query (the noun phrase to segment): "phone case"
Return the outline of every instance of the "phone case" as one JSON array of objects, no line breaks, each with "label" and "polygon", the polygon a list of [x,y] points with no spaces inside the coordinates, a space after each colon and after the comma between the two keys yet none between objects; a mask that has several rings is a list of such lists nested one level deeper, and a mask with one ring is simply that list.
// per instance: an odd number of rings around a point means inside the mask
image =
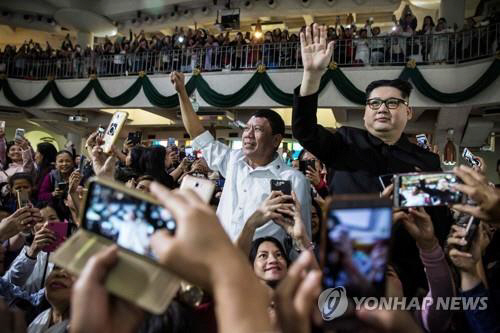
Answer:
[{"label": "phone case", "polygon": [[105,132],[103,140],[105,141],[102,147],[104,153],[109,154],[113,145],[116,141],[128,117],[128,112],[119,111],[115,112],[108,127]]},{"label": "phone case", "polygon": [[212,197],[213,193],[215,189],[215,184],[211,180],[195,177],[188,175],[186,175],[183,179],[179,189],[190,189],[197,193],[204,202],[208,204]]},{"label": "phone case", "polygon": [[48,224],[48,228],[53,231],[56,235],[57,238],[55,242],[49,245],[42,249],[44,251],[49,253],[54,251],[63,243],[66,238],[68,230],[68,223],[66,222],[51,222]]}]

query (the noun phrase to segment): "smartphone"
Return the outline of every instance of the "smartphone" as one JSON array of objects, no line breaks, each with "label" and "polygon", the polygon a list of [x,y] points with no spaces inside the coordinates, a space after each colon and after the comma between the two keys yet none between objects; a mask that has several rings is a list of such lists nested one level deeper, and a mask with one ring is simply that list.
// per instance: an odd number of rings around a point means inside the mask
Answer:
[{"label": "smartphone", "polygon": [[66,192],[68,189],[68,183],[66,182],[58,182],[57,184],[57,188],[62,191]]},{"label": "smartphone", "polygon": [[466,161],[468,166],[473,167],[480,167],[481,165],[481,164],[480,160],[473,155],[468,148],[464,148],[462,155],[462,156],[465,160]]},{"label": "smartphone", "polygon": [[292,188],[291,181],[287,180],[279,180],[273,179],[270,181],[271,187],[271,191],[280,191],[284,194],[287,195],[291,195]]},{"label": "smartphone", "polygon": [[[392,200],[371,195],[340,195],[328,199],[326,205],[326,222],[323,226],[320,254],[320,259],[323,269],[322,290],[342,290],[345,297],[345,310],[347,310],[347,303],[352,304],[352,297],[385,296],[386,276],[392,225]],[[353,315],[348,312],[346,316]],[[324,301],[320,297],[320,302]]]},{"label": "smartphone", "polygon": [[418,134],[417,136],[416,134],[417,145],[424,149],[429,150],[430,152],[431,148],[429,142],[427,138],[426,134]]},{"label": "smartphone", "polygon": [[111,151],[111,149],[118,137],[120,132],[126,121],[128,117],[128,112],[119,111],[114,113],[110,123],[109,123],[108,127],[105,132],[103,137],[104,143],[102,147],[104,153],[109,154]]},{"label": "smartphone", "polygon": [[148,194],[127,188],[120,183],[110,180],[95,178],[90,180],[81,215],[81,227],[50,256],[50,261],[76,275],[81,273],[89,259],[96,254],[113,244],[118,244],[117,262],[110,270],[104,282],[106,289],[112,294],[128,301],[154,314],[163,314],[179,288],[179,279],[157,261],[150,247],[150,238],[155,231],[161,229],[174,233],[176,225],[174,220],[169,212],[163,208],[157,200]]},{"label": "smartphone", "polygon": [[56,239],[52,244],[48,245],[41,250],[49,253],[54,251],[66,240],[68,231],[68,227],[69,225],[67,221],[63,222],[62,222],[56,221],[58,222],[49,222],[48,224],[48,228],[53,231],[56,236]]},{"label": "smartphone", "polygon": [[98,130],[99,135],[102,139],[103,138],[106,131],[106,129],[101,125],[99,125]]},{"label": "smartphone", "polygon": [[461,181],[454,173],[448,172],[441,172],[439,173],[420,173],[400,174],[395,176],[394,181],[394,206],[398,208],[429,206],[440,206],[466,202],[466,196],[461,192],[454,189],[454,185],[461,183]]},{"label": "smartphone", "polygon": [[215,184],[211,180],[195,177],[194,176],[186,175],[181,182],[180,189],[190,189],[194,191],[204,202],[208,204],[212,197],[215,190]]},{"label": "smartphone", "polygon": [[175,138],[171,137],[169,137],[167,143],[167,147],[170,146],[175,146]]},{"label": "smartphone", "polygon": [[78,169],[80,172],[81,174],[83,171],[84,166],[85,168],[86,156],[82,154],[81,156],[80,154],[80,159],[78,167]]},{"label": "smartphone", "polygon": [[311,166],[315,171],[315,160],[300,160],[299,163],[299,169],[302,173],[306,174],[306,171],[309,170],[309,166]]},{"label": "smartphone", "polygon": [[25,130],[21,128],[17,128],[15,132],[15,135],[14,140],[16,140],[24,138],[25,132]]},{"label": "smartphone", "polygon": [[135,145],[139,144],[142,140],[142,133],[141,131],[137,131],[135,132],[130,132],[129,131],[127,140],[131,142],[131,143]]},{"label": "smartphone", "polygon": [[30,203],[29,195],[26,191],[22,191],[18,190],[17,192],[16,190],[17,197],[18,209],[28,206]]},{"label": "smartphone", "polygon": [[383,175],[380,175],[378,178],[383,190],[387,187],[391,185],[393,183],[393,179],[394,175],[392,174],[387,174]]},{"label": "smartphone", "polygon": [[466,226],[465,227],[466,234],[464,238],[463,239],[467,241],[466,245],[460,246],[458,250],[466,252],[470,250],[472,243],[479,228],[480,221],[481,220],[472,216],[471,216],[468,221]]}]

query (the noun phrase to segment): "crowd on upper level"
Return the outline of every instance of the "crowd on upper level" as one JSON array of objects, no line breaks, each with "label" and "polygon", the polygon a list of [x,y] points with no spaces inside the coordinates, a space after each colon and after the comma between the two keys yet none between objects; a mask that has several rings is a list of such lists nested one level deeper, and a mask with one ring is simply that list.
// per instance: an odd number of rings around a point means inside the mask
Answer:
[{"label": "crowd on upper level", "polygon": [[[9,75],[26,78],[53,75],[60,77],[86,77],[91,74],[106,75],[126,75],[143,70],[150,73],[177,71],[190,72],[195,66],[206,71],[230,69],[253,69],[261,63],[270,68],[297,68],[302,66],[298,34],[277,28],[272,31],[237,32],[233,37],[227,32],[214,35],[203,29],[180,28],[176,27],[173,35],[146,34],[143,30],[137,35],[130,30],[128,37],[105,38],[94,44],[92,49],[89,45],[74,44],[68,34],[58,49],[47,43],[45,47],[31,40],[18,48],[8,44],[0,54],[0,71],[8,71]],[[444,63],[478,58],[490,55],[497,49],[500,31],[497,25],[500,21],[499,12],[494,12],[481,21],[475,22],[473,18],[468,18],[462,29],[448,24],[446,18],[439,18],[436,23],[431,16],[426,16],[421,25],[408,6],[399,20],[394,15],[392,29],[384,33],[371,18],[362,26],[356,25],[352,14],[348,15],[343,26],[339,15],[334,23],[328,27],[328,39],[336,41],[332,59],[340,65],[402,64],[411,59],[421,63]]]}]

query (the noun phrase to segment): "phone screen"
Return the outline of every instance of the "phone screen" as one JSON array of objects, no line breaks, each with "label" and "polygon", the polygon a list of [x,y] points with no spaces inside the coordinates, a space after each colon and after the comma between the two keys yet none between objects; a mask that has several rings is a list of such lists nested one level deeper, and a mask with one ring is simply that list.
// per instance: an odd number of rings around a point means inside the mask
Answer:
[{"label": "phone screen", "polygon": [[275,179],[271,180],[271,191],[280,191],[284,194],[287,195],[291,195],[291,182],[288,180],[273,180]]},{"label": "phone screen", "polygon": [[466,160],[467,164],[471,167],[476,167],[480,166],[481,163],[480,163],[479,159],[478,159],[471,153],[469,149],[465,148],[464,148],[462,156]]},{"label": "phone screen", "polygon": [[150,238],[156,230],[165,228],[173,232],[175,229],[175,222],[170,213],[161,206],[152,203],[97,182],[91,182],[83,216],[83,227],[88,230],[98,234],[115,242],[122,247],[138,254],[154,258],[150,246]]},{"label": "phone screen", "polygon": [[458,177],[452,173],[424,173],[420,174],[412,174],[400,175],[397,180],[397,194],[394,199],[397,207],[436,206],[459,203],[463,201],[463,194],[453,189],[453,185],[461,183]]},{"label": "phone screen", "polygon": [[392,209],[390,201],[378,199],[374,199],[369,202],[357,201],[334,201],[331,207],[328,211],[326,227],[326,235],[323,276],[323,289],[330,288],[345,287],[348,296],[360,296],[383,295],[385,290],[385,279],[392,223]]}]

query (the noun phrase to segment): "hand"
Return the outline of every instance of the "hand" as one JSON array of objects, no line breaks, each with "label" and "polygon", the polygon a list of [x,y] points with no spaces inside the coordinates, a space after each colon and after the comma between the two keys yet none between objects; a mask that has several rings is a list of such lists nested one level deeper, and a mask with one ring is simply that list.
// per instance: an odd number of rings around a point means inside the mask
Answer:
[{"label": "hand", "polygon": [[9,216],[1,220],[0,225],[0,240],[6,240],[20,232],[30,230],[33,225],[40,221],[41,217],[39,210],[35,208],[28,207],[24,207],[17,210]]},{"label": "hand", "polygon": [[191,163],[190,162],[185,156],[180,163],[179,166],[183,172],[187,172],[189,168]]},{"label": "hand", "polygon": [[270,194],[252,216],[255,224],[255,228],[257,228],[272,220],[276,221],[284,219],[282,214],[279,212],[285,212],[292,209],[294,205],[286,202],[292,200],[292,196],[287,196],[278,191],[272,191]]},{"label": "hand", "polygon": [[173,84],[175,89],[178,93],[182,93],[186,92],[185,83],[185,77],[183,73],[182,72],[178,72],[174,71],[170,74],[170,79],[172,84]]},{"label": "hand", "polygon": [[32,258],[36,258],[38,254],[42,249],[56,241],[57,237],[53,231],[48,228],[48,221],[42,227],[42,228],[37,231],[34,236],[34,240],[27,251],[27,255]]},{"label": "hand", "polygon": [[24,314],[21,310],[17,309],[13,310],[8,307],[3,300],[0,300],[0,327],[5,328],[6,332],[13,333],[23,333],[27,332],[25,319],[24,318]]},{"label": "hand", "polygon": [[151,185],[151,192],[172,215],[177,224],[174,237],[167,230],[158,231],[152,236],[151,245],[153,251],[157,257],[159,262],[183,279],[208,290],[217,283],[214,276],[214,270],[225,268],[220,265],[220,259],[224,258],[227,266],[230,262],[238,262],[239,258],[233,259],[240,254],[233,245],[219,222],[215,213],[211,207],[202,202],[200,198],[191,190],[184,191],[180,190],[170,191],[156,182]]},{"label": "hand", "polygon": [[64,195],[64,191],[60,189],[57,186],[54,191],[52,193],[52,197],[55,198],[59,198],[63,196]]},{"label": "hand", "polygon": [[126,155],[128,153],[131,148],[135,146],[135,144],[131,142],[133,141],[127,139],[124,143],[123,146],[123,151]]},{"label": "hand", "polygon": [[300,35],[302,60],[305,73],[306,72],[323,74],[331,60],[331,58],[333,51],[334,42],[330,42],[328,45],[326,44],[327,34],[326,28],[324,25],[320,27],[315,23],[311,32],[311,26],[307,25],[305,33],[301,32]]},{"label": "hand", "polygon": [[373,329],[377,332],[396,333],[422,333],[424,332],[418,325],[412,317],[409,312],[400,310],[392,311],[394,310],[369,310],[363,307],[361,309],[356,311],[356,316],[367,326]]},{"label": "hand", "polygon": [[76,193],[76,191],[80,183],[81,179],[81,173],[77,170],[76,170],[72,172],[69,178],[69,180],[68,193],[73,194],[71,193]]},{"label": "hand", "polygon": [[321,178],[320,171],[316,169],[309,165],[307,170],[306,171],[306,177],[315,187],[319,185],[321,181]]},{"label": "hand", "polygon": [[481,259],[480,243],[479,241],[480,235],[480,230],[477,230],[475,237],[471,246],[469,252],[460,251],[455,247],[459,246],[463,246],[467,244],[467,242],[464,238],[466,235],[466,229],[456,225],[452,225],[452,233],[447,240],[447,243],[450,249],[448,254],[453,264],[460,270],[466,272],[470,274],[477,275],[476,263]]},{"label": "hand", "polygon": [[419,248],[423,250],[432,250],[438,243],[437,239],[435,236],[432,221],[430,217],[421,206],[418,209],[414,208],[409,208],[409,215],[402,211],[395,212],[392,219],[396,222],[402,222],[405,228],[408,232],[415,240]]},{"label": "hand", "polygon": [[321,291],[321,271],[313,268],[315,267],[313,254],[307,251],[302,253],[296,261],[291,265],[285,278],[278,286],[274,295],[277,319],[282,332],[293,333],[306,333],[310,332],[310,320],[312,311],[316,309],[316,301]]},{"label": "hand", "polygon": [[31,146],[28,140],[27,140],[23,137],[15,139],[16,144],[20,146],[23,151],[30,149]]},{"label": "hand", "polygon": [[132,178],[128,180],[125,185],[126,187],[131,189],[135,189],[137,184],[134,178]]},{"label": "hand", "polygon": [[106,177],[113,178],[115,167],[116,158],[114,152],[114,147],[111,155],[105,154],[100,146],[96,145],[92,150],[92,165],[96,176],[101,177]]},{"label": "hand", "polygon": [[474,216],[486,222],[493,223],[500,223],[500,191],[497,190],[489,185],[486,177],[473,169],[463,165],[458,168],[454,168],[454,172],[465,184],[455,184],[456,189],[468,195],[470,199],[475,200],[476,206],[460,204],[455,204],[452,208],[464,213]]},{"label": "hand", "polygon": [[388,186],[381,192],[380,197],[383,198],[392,199],[393,195],[394,188],[394,184],[391,184]]},{"label": "hand", "polygon": [[87,147],[87,149],[92,149],[97,143],[97,141],[99,134],[98,130],[90,135],[86,141],[85,147]]},{"label": "hand", "polygon": [[113,245],[98,253],[88,260],[79,278],[74,285],[71,300],[71,320],[70,333],[96,332],[115,333],[129,333],[136,332],[144,315],[143,311],[135,306],[123,300],[110,296],[105,286],[105,281],[108,273],[117,261],[117,246]]}]

